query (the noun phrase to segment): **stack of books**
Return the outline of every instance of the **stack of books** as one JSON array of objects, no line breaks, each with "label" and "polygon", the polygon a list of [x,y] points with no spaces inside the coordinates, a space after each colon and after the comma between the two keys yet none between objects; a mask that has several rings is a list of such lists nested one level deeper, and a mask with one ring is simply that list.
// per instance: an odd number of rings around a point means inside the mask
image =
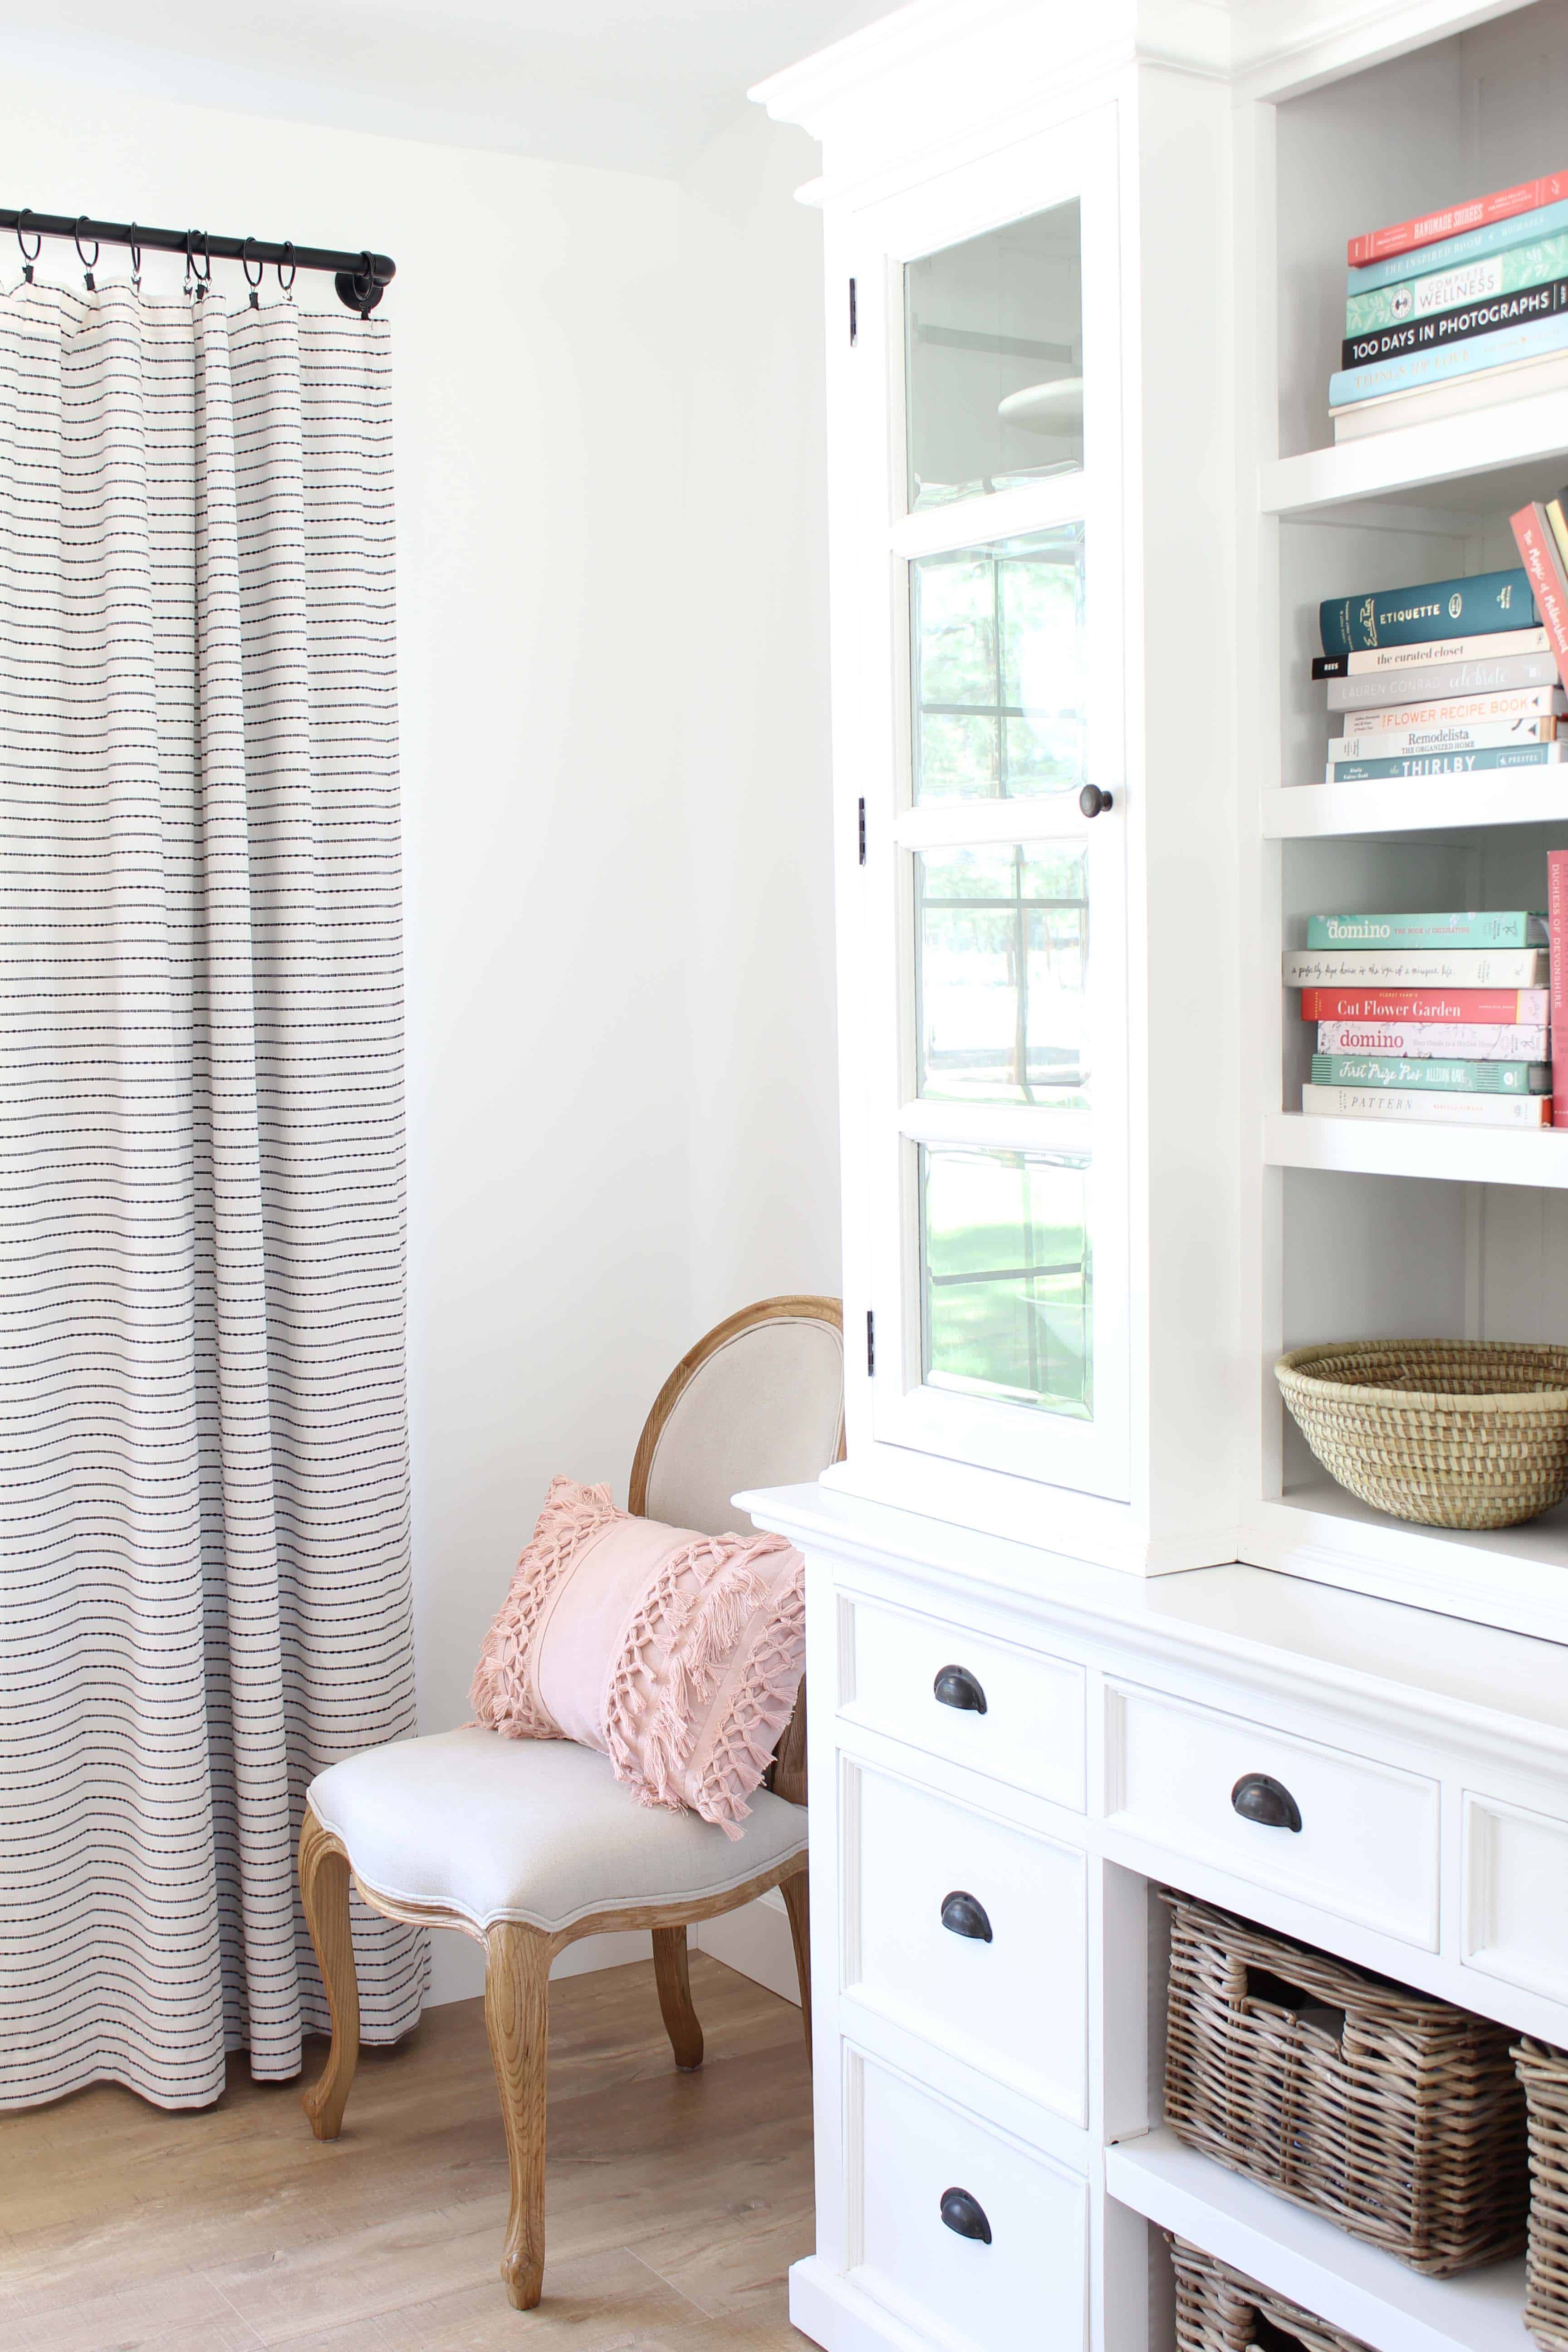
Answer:
[{"label": "stack of books", "polygon": [[[1568,709],[1552,642],[1525,570],[1515,569],[1324,601],[1319,608],[1322,656],[1312,662],[1313,678],[1326,681],[1331,724],[1325,779],[1331,784],[1561,764],[1568,733]],[[1563,619],[1568,649],[1568,585],[1565,582]]]},{"label": "stack of books", "polygon": [[1330,398],[1336,442],[1568,385],[1568,173],[1534,179],[1439,212],[1371,231],[1348,241],[1349,281],[1341,369],[1331,377]]},{"label": "stack of books", "polygon": [[1301,991],[1301,1016],[1317,1024],[1316,1049],[1301,1104],[1306,1113],[1535,1128],[1552,1124],[1548,918],[1542,914],[1510,911],[1313,916],[1308,922],[1307,945],[1285,954],[1284,982]]}]

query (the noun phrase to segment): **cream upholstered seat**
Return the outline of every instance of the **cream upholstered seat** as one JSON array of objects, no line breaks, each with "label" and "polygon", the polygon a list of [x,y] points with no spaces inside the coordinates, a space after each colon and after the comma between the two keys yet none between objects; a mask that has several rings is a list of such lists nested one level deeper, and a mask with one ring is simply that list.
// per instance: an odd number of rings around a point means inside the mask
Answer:
[{"label": "cream upholstered seat", "polygon": [[310,1786],[310,1811],[352,1856],[355,1876],[401,1906],[442,1906],[480,1934],[500,1922],[521,1922],[550,1933],[566,1929],[605,1907],[665,1906],[686,1899],[720,1897],[806,1849],[805,1811],[764,1790],[756,1792],[738,1842],[692,1813],[643,1807],[615,1776],[605,1756],[567,1741],[515,1740],[477,1725],[458,1730],[364,1752],[327,1769]]},{"label": "cream upholstered seat", "polygon": [[[319,1775],[308,1793],[299,1861],[302,1901],[328,1994],[333,2031],[328,2063],[304,2102],[318,2137],[337,2137],[358,2057],[358,2000],[349,1920],[350,1879],[370,1906],[391,1916],[465,1931],[486,1948],[486,2014],[509,2148],[512,2196],[500,2273],[515,2306],[531,2309],[542,2295],[548,1974],[554,1954],[581,1935],[635,1927],[651,1929],[658,1998],[678,2066],[699,2067],[704,2047],[687,1979],[687,1927],[780,1886],[790,1918],[810,2052],[804,1685],[765,1788],[755,1792],[738,1842],[698,1817],[640,1805],[599,1753],[562,1741],[511,1740],[477,1726],[359,1753]],[[812,1480],[842,1452],[841,1309],[835,1299],[787,1297],[758,1303],[714,1328],[673,1371],[649,1412],[631,1465],[628,1509],[712,1535],[744,1524],[728,1500],[738,1489]]]}]

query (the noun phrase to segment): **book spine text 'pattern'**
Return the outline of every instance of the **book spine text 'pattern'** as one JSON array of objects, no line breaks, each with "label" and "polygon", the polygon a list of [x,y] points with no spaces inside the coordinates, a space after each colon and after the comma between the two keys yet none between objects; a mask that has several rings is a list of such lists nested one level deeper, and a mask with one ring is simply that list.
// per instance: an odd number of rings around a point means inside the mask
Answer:
[{"label": "book spine text 'pattern'", "polygon": [[1309,1115],[1361,1117],[1402,1121],[1482,1125],[1534,1129],[1551,1124],[1552,1097],[1545,1096],[1494,1096],[1307,1085],[1302,1089],[1302,1110]]}]

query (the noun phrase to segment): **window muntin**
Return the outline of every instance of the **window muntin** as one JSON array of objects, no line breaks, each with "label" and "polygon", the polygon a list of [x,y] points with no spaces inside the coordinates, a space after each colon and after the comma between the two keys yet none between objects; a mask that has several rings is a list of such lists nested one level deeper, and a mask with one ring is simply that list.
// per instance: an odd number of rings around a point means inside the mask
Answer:
[{"label": "window muntin", "polygon": [[1092,1285],[1088,1218],[1089,1151],[1054,1154],[920,1146],[922,1377],[929,1386],[1092,1421]]},{"label": "window muntin", "polygon": [[1037,1104],[1066,1110],[1089,1108],[1089,896],[1086,844],[1066,841],[932,850],[914,856],[918,1093],[926,1099],[959,1102]]},{"label": "window muntin", "polygon": [[910,564],[911,663],[911,796],[916,804],[968,800],[1029,799],[1079,790],[1085,779],[1087,669],[1084,633],[1084,527],[1073,522],[1022,539],[924,557]]},{"label": "window muntin", "polygon": [[1083,462],[1083,347],[1079,205],[1076,199],[905,265],[907,498],[913,511],[1081,468]]}]

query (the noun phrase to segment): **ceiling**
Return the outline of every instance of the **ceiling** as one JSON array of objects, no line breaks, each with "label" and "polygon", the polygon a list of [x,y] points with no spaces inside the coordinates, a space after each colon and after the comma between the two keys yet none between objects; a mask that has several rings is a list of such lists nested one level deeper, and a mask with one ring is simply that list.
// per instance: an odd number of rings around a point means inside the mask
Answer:
[{"label": "ceiling", "polygon": [[680,173],[743,100],[747,85],[889,12],[895,0],[0,0],[0,61],[64,71],[79,79],[247,111],[662,174]]}]

